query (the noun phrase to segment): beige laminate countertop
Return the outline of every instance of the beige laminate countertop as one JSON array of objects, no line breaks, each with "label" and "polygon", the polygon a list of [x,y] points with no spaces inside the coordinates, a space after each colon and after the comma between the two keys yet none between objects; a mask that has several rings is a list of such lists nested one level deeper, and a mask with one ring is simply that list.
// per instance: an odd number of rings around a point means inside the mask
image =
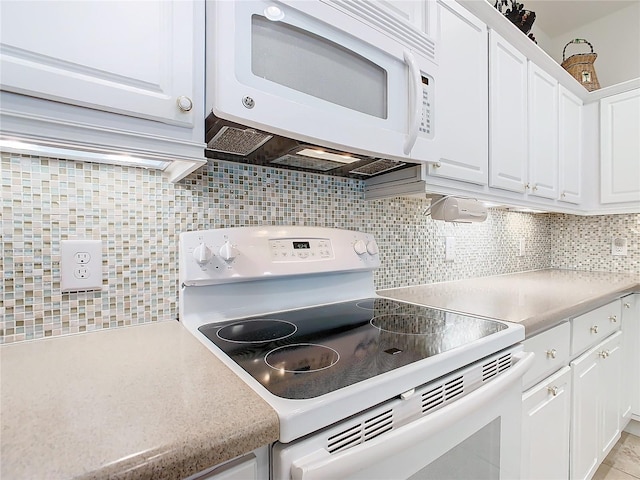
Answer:
[{"label": "beige laminate countertop", "polygon": [[156,323],[0,346],[0,479],[136,478],[160,480],[182,478],[275,441],[279,435],[277,415],[265,402],[177,322]]},{"label": "beige laminate countertop", "polygon": [[626,294],[640,291],[640,274],[623,274],[617,273],[546,269],[540,270],[401,288],[377,291],[382,296],[451,311],[518,323],[524,325],[527,337],[552,327],[563,321],[586,312]]}]

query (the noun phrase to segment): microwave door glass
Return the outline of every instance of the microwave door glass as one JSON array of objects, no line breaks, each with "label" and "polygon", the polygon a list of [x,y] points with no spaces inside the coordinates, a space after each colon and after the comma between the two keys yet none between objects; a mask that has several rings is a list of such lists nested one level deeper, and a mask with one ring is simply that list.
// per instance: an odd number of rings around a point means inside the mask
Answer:
[{"label": "microwave door glass", "polygon": [[359,112],[383,119],[387,119],[388,84],[386,71],[378,65],[342,46],[312,33],[280,21],[272,21],[254,13],[251,22],[251,68],[253,75],[328,102]]}]

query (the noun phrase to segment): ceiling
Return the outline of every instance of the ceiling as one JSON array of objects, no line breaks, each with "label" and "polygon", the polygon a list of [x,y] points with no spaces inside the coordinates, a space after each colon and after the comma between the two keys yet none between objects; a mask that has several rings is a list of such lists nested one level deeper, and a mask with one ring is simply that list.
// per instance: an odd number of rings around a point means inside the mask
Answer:
[{"label": "ceiling", "polygon": [[638,2],[638,0],[518,0],[518,3],[523,3],[525,9],[536,12],[535,26],[551,38],[556,37],[570,31]]}]

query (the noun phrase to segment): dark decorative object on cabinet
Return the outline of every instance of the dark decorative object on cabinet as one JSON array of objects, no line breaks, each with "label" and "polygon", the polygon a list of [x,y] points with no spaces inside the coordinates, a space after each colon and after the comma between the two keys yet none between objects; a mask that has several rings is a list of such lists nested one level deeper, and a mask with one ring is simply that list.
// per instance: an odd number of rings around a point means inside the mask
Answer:
[{"label": "dark decorative object on cabinet", "polygon": [[[533,34],[529,33],[535,20],[536,16],[535,12],[524,9],[524,4],[516,2],[515,0],[496,0],[494,7],[522,31],[529,38],[536,43],[537,42]],[[503,12],[504,7],[508,8]]]}]

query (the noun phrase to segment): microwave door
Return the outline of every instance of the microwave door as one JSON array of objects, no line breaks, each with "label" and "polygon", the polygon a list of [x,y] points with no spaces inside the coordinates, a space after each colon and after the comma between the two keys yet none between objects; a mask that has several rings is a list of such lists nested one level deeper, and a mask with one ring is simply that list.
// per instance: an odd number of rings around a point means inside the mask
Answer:
[{"label": "microwave door", "polygon": [[[215,27],[208,38],[207,50],[215,57],[208,64],[207,100],[215,116],[273,133],[316,144],[360,154],[397,159],[412,158],[405,151],[411,125],[415,126],[418,115],[416,96],[422,95],[416,87],[416,68],[412,73],[405,59],[406,47],[349,15],[321,2],[294,2],[295,8],[284,2],[211,2]],[[425,68],[417,61],[416,65],[422,83]]]}]

